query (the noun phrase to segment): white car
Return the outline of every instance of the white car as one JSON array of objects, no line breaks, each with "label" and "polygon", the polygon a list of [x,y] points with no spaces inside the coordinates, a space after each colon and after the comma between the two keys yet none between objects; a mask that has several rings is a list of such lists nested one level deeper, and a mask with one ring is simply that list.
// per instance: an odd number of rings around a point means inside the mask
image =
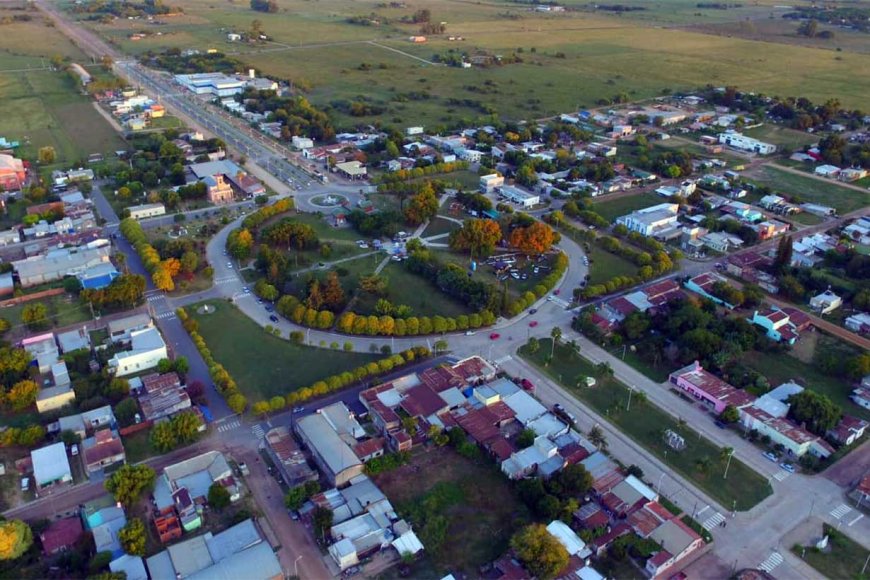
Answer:
[{"label": "white car", "polygon": [[28,491],[29,489],[29,477],[22,477],[21,480],[21,490],[24,491]]},{"label": "white car", "polygon": [[226,265],[228,269],[233,269],[233,266],[231,262],[227,262],[227,265]]}]

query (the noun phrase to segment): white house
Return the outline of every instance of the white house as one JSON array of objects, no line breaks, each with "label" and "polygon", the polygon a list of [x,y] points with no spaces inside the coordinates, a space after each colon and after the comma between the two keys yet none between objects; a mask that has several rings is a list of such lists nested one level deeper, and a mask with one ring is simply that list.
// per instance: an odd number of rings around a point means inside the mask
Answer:
[{"label": "white house", "polygon": [[753,138],[745,136],[739,132],[728,131],[718,135],[719,143],[727,145],[733,148],[765,155],[774,153],[777,149],[775,145],[763,142]]},{"label": "white house", "polygon": [[306,137],[298,136],[292,136],[291,143],[294,148],[302,150],[307,149],[314,147],[314,143],[312,139]]},{"label": "white house", "polygon": [[815,311],[821,314],[827,314],[838,308],[842,305],[842,298],[837,295],[829,289],[824,292],[814,297],[810,300],[810,307]]},{"label": "white house", "polygon": [[490,193],[494,191],[498,188],[504,186],[504,177],[497,174],[488,174],[480,177],[479,184],[481,192],[486,193]]},{"label": "white house", "polygon": [[677,221],[679,205],[670,203],[663,203],[635,211],[629,214],[616,218],[615,223],[623,225],[631,231],[639,233],[645,236],[652,236],[665,230],[677,227]]},{"label": "white house", "polygon": [[160,360],[168,357],[166,345],[159,331],[155,328],[148,328],[131,332],[129,350],[118,352],[108,363],[110,372],[119,377],[137,373],[157,366]]},{"label": "white house", "polygon": [[164,204],[160,203],[152,203],[150,204],[145,204],[128,207],[129,213],[131,218],[139,220],[145,218],[158,216],[167,214]]},{"label": "white house", "polygon": [[841,169],[835,166],[826,164],[816,167],[814,173],[817,175],[822,177],[835,178],[839,175]]}]

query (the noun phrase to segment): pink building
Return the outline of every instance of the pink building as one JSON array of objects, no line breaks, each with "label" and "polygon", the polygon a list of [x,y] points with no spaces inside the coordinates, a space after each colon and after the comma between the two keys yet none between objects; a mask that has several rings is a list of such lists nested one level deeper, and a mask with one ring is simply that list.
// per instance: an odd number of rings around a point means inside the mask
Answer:
[{"label": "pink building", "polygon": [[704,402],[717,414],[721,413],[730,404],[738,409],[748,406],[755,400],[754,396],[734,387],[703,369],[697,360],[695,362],[669,375],[669,382],[677,387],[682,391]]}]

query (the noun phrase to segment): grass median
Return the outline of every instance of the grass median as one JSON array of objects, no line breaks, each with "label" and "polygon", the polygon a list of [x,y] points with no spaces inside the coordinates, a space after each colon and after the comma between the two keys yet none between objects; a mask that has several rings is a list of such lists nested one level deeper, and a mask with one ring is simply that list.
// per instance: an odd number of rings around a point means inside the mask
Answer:
[{"label": "grass median", "polygon": [[[600,377],[595,366],[566,344],[555,347],[553,359],[547,364],[551,348],[551,340],[541,340],[539,349],[533,353],[527,344],[520,349],[520,355],[561,385],[579,400],[607,419],[623,432],[718,501],[725,507],[748,510],[773,492],[766,480],[739,460],[731,459],[727,480],[723,477],[728,457],[721,449],[685,424],[677,421],[635,391],[630,410],[626,410],[630,390],[622,383],[610,376]],[[686,447],[680,451],[669,447],[664,438],[665,430],[670,430],[684,437]],[[592,388],[579,386],[586,376],[599,376],[597,386]]]},{"label": "grass median", "polygon": [[870,552],[858,543],[829,525],[823,524],[822,534],[829,536],[829,543],[827,548],[823,550],[818,549],[814,545],[806,547],[798,545],[794,546],[792,551],[824,576],[830,578],[844,578],[867,579],[870,568],[864,568],[870,557]]}]

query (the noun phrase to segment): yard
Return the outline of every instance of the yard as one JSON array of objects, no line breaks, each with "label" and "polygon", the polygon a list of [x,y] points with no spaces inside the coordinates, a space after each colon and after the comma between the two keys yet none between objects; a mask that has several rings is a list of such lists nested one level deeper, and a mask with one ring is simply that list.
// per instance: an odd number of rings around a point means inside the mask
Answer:
[{"label": "yard", "polygon": [[822,533],[830,538],[828,546],[825,550],[820,550],[813,546],[804,547],[795,545],[792,550],[794,554],[800,557],[822,575],[828,578],[865,580],[867,571],[864,567],[870,555],[869,551],[843,533],[824,523]]},{"label": "yard", "polygon": [[[768,496],[772,490],[764,478],[737,459],[731,461],[728,480],[721,477],[725,467],[725,461],[718,447],[685,424],[681,424],[667,413],[636,395],[630,411],[625,410],[629,394],[628,387],[612,377],[599,378],[599,385],[591,389],[578,386],[583,377],[598,375],[593,365],[567,345],[557,346],[552,362],[545,367],[545,360],[550,352],[550,340],[542,340],[538,352],[530,353],[527,346],[522,347],[521,354],[569,391],[579,400],[600,414],[667,464],[727,507],[735,505],[738,510],[748,510]],[[663,439],[663,433],[667,428],[685,437],[686,447],[680,451],[670,448]]]},{"label": "yard", "polygon": [[[460,224],[440,216],[435,216],[430,222],[420,237],[425,238],[438,235],[447,234],[461,227]],[[437,240],[438,243],[447,243],[447,238]]]},{"label": "yard", "polygon": [[31,332],[23,324],[21,317],[22,312],[28,304],[40,303],[46,305],[48,312],[49,326],[53,328],[63,327],[90,320],[91,316],[90,310],[86,305],[82,305],[76,298],[66,294],[62,294],[6,307],[0,309],[0,316],[11,323],[13,333],[22,335]]},{"label": "yard", "polygon": [[615,199],[604,199],[593,203],[592,209],[607,220],[613,222],[616,218],[640,209],[667,202],[666,199],[654,193],[639,193],[634,195],[619,197]]},{"label": "yard", "polygon": [[763,185],[767,185],[776,192],[780,192],[790,195],[797,195],[804,202],[814,203],[834,207],[841,214],[848,213],[866,206],[870,200],[870,192],[864,192],[838,185],[836,181],[816,179],[809,175],[805,176],[799,175],[780,169],[773,165],[766,165],[748,175],[755,182]]},{"label": "yard", "polygon": [[[429,562],[440,577],[449,572],[477,577],[479,566],[495,559],[504,552],[512,534],[531,518],[528,511],[513,491],[508,481],[493,464],[487,461],[475,462],[459,455],[449,447],[417,452],[409,464],[373,477],[376,483],[403,517],[411,517],[410,522],[425,544],[427,534],[441,525],[447,526],[443,543],[436,549],[426,551]],[[427,526],[414,520],[413,515],[424,506],[437,504],[440,508]]]},{"label": "yard", "polygon": [[354,368],[380,358],[367,353],[348,353],[292,344],[286,340],[269,335],[235,307],[223,301],[208,302],[217,309],[211,314],[198,313],[199,305],[188,306],[188,313],[199,322],[199,330],[216,360],[223,364],[236,381],[243,393],[255,400],[267,399],[276,395],[284,395],[300,388],[308,386],[320,379]]}]

